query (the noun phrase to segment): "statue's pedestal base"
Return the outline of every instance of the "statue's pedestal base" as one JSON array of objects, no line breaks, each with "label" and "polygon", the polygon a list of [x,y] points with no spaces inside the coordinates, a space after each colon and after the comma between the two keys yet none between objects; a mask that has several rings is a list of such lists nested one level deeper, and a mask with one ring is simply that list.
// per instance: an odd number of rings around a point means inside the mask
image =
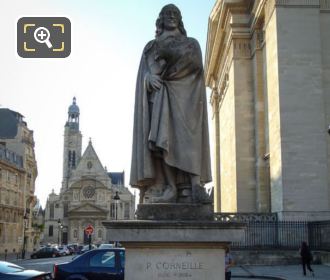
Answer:
[{"label": "statue's pedestal base", "polygon": [[158,203],[156,204],[139,204],[137,209],[136,214],[138,220],[178,220],[182,221],[193,220],[213,220],[213,204],[197,204],[163,203]]},{"label": "statue's pedestal base", "polygon": [[127,221],[105,222],[103,224],[107,229],[107,239],[110,241],[119,241],[126,249],[125,280],[144,280],[148,279],[157,280],[198,280],[202,279],[215,280],[224,280],[224,251],[230,242],[242,240],[244,232],[241,224],[236,224],[222,223],[214,221],[146,221],[132,220],[134,221]]},{"label": "statue's pedestal base", "polygon": [[218,243],[203,244],[199,243],[185,243],[165,244],[152,242],[147,244],[140,243],[133,246],[125,243],[126,250],[125,280],[167,279],[184,280],[198,280],[202,279],[215,280],[224,280],[224,249],[226,244]]}]

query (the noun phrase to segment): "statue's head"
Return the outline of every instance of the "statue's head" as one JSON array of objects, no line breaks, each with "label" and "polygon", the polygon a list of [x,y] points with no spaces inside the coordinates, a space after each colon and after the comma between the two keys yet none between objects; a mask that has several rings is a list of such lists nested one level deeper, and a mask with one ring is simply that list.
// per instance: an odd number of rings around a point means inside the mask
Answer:
[{"label": "statue's head", "polygon": [[157,28],[156,32],[156,36],[160,35],[165,30],[171,30],[178,29],[182,34],[182,35],[186,36],[186,31],[183,24],[180,10],[173,4],[169,4],[165,6],[164,6],[159,14],[159,17],[156,22],[156,28]]}]

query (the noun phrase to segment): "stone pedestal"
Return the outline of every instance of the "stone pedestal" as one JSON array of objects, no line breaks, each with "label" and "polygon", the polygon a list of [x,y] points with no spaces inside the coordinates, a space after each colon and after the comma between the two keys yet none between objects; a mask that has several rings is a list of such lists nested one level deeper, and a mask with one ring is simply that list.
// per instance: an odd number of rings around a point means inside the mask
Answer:
[{"label": "stone pedestal", "polygon": [[203,279],[212,280],[220,280],[222,274],[224,277],[224,248],[225,244],[217,243],[202,244],[198,243],[176,243],[172,244],[156,243],[147,243],[149,244],[138,243],[133,246],[130,244],[125,244],[126,248],[125,280],[141,280],[152,279],[199,280]]},{"label": "stone pedestal", "polygon": [[194,204],[172,203],[158,203],[156,204],[139,204],[137,208],[136,215],[138,220],[177,220],[181,220],[185,221],[190,220],[213,220],[213,204]]},{"label": "stone pedestal", "polygon": [[125,280],[142,280],[149,279],[156,280],[160,279],[165,280],[198,280],[202,279],[213,280],[224,280],[224,251],[230,242],[242,240],[244,232],[241,224],[235,224],[223,223],[215,221],[179,221],[175,220],[169,221],[147,221],[135,220],[133,221],[127,221],[105,222],[103,224],[107,229],[107,240],[112,241],[119,241],[126,249]]}]

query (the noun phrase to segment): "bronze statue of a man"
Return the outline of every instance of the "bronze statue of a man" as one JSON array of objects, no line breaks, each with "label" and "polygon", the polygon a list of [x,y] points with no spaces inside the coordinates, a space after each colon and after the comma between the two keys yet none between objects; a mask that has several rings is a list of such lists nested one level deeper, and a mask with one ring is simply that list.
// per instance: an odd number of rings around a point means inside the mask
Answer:
[{"label": "bronze statue of a man", "polygon": [[140,203],[180,202],[187,203],[197,203],[206,201],[203,185],[211,181],[210,158],[207,112],[207,105],[201,52],[199,44],[195,39],[187,37],[180,11],[175,5],[171,4],[163,7],[156,22],[156,38],[148,43],[144,48],[137,77],[135,103],[132,160],[130,182],[131,186],[140,189]]}]

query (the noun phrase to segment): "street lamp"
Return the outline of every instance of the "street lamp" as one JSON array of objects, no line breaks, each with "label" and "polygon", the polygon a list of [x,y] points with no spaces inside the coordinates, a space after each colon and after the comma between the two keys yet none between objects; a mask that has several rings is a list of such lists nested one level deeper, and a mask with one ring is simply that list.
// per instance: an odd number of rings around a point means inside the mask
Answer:
[{"label": "street lamp", "polygon": [[119,194],[118,196],[118,191],[116,191],[115,196],[113,198],[115,201],[115,209],[116,207],[115,212],[115,218],[117,221],[118,217],[118,206],[120,199]]},{"label": "street lamp", "polygon": [[[118,220],[118,205],[120,200],[120,196],[118,195],[118,191],[116,191],[115,196],[113,198],[115,202],[115,219]],[[116,246],[114,247],[118,247],[118,241],[115,241],[114,245]]]},{"label": "street lamp", "polygon": [[26,224],[27,219],[28,221],[28,216],[26,212],[23,217],[23,242],[22,255],[22,259],[26,258],[25,257],[25,254],[26,240],[25,236]]},{"label": "street lamp", "polygon": [[62,222],[61,224],[61,219],[58,219],[58,245],[60,245],[60,232],[63,227]]}]

